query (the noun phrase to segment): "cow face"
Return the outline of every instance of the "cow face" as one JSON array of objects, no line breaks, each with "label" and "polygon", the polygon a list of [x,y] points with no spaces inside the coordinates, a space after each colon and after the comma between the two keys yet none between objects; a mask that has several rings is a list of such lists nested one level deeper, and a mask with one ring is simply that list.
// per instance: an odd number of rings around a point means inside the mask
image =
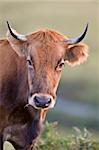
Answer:
[{"label": "cow face", "polygon": [[56,93],[57,88],[61,74],[63,68],[65,63],[64,59],[65,53],[63,46],[55,43],[49,43],[47,40],[46,43],[39,42],[33,41],[29,45],[28,49],[29,51],[29,55],[27,59],[28,65],[28,72],[30,92],[29,104],[30,104],[37,108],[51,108],[55,105]]},{"label": "cow face", "polygon": [[40,30],[26,36],[22,35],[20,35],[10,28],[9,23],[8,25],[9,30],[7,35],[10,43],[12,47],[21,58],[24,54],[27,60],[28,77],[29,89],[29,94],[28,103],[36,109],[44,109],[46,110],[50,108],[54,107],[56,99],[56,92],[57,88],[61,75],[64,64],[67,63],[73,66],[81,63],[85,61],[88,55],[87,51],[88,47],[84,44],[78,43],[79,42],[83,39],[86,33],[88,27],[87,26],[83,34],[77,38],[73,39],[68,39],[59,33],[58,32],[46,29],[47,30]]}]

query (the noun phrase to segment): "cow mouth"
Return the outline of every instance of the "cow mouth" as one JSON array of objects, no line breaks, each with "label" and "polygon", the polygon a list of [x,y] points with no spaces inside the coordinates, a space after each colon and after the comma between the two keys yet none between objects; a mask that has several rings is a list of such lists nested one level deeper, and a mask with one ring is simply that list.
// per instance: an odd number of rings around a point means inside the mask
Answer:
[{"label": "cow mouth", "polygon": [[37,110],[43,110],[41,109],[45,110],[48,109],[48,106],[44,106],[38,107],[36,104],[36,106],[33,104],[29,104],[29,103],[25,105],[24,108],[26,108],[30,106]]},{"label": "cow mouth", "polygon": [[[48,110],[44,109],[36,109],[32,106],[30,104],[26,104],[24,107],[26,108],[24,109],[27,109],[29,113],[32,120],[37,120],[41,122],[44,120],[45,116],[45,115]],[[27,107],[27,105],[28,105],[28,106]]]},{"label": "cow mouth", "polygon": [[54,107],[55,103],[52,103],[49,107],[48,105],[44,106],[40,105],[42,106],[35,105],[34,102],[30,103],[31,102],[28,103],[23,107],[26,108],[30,106],[37,110],[46,110],[50,109]]}]

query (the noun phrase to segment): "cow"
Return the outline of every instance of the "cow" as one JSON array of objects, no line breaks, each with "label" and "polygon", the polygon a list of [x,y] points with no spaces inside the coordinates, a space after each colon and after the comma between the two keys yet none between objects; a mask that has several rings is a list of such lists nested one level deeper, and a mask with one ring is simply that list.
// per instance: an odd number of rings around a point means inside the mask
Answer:
[{"label": "cow", "polygon": [[88,23],[86,26],[83,33],[79,36],[75,38],[69,38],[54,30],[50,29],[40,29],[32,33],[26,35],[22,35],[18,33],[10,26],[8,22],[7,23],[8,28],[7,35],[7,39],[0,39],[0,150],[3,150],[3,145],[4,141],[9,141],[14,146],[16,150],[31,150],[34,146],[35,142],[37,138],[42,132],[43,126],[47,111],[55,106],[56,100],[56,92],[63,68],[66,63],[72,66],[78,65],[82,63],[87,59],[88,55],[88,46],[81,42],[85,36],[87,32],[88,28]]}]

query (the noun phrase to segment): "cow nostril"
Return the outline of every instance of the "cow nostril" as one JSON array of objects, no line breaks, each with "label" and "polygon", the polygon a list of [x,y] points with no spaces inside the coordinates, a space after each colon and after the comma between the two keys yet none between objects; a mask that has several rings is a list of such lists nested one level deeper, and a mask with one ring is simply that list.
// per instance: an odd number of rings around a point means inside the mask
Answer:
[{"label": "cow nostril", "polygon": [[49,98],[47,103],[50,104],[51,102],[51,98]]},{"label": "cow nostril", "polygon": [[50,98],[46,100],[48,101],[45,103],[46,108],[47,107],[49,106],[51,102],[51,98]]},{"label": "cow nostril", "polygon": [[40,102],[40,98],[36,96],[34,98],[35,103],[39,104]]}]

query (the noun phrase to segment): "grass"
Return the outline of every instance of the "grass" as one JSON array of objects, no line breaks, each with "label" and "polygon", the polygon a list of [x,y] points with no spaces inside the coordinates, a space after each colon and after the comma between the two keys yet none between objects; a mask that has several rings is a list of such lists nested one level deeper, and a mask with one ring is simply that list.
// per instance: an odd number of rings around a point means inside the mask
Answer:
[{"label": "grass", "polygon": [[99,141],[97,141],[93,139],[92,140],[92,136],[90,132],[85,128],[82,130],[84,131],[82,131],[76,127],[74,127],[71,135],[62,137],[57,130],[57,122],[49,124],[50,123],[46,122],[45,129],[42,135],[39,139],[34,149],[35,150],[98,150],[99,148]]},{"label": "grass", "polygon": [[[71,133],[73,134],[66,136],[64,136],[60,135],[58,131],[57,130],[57,122],[51,123],[46,122],[44,131],[40,138],[38,138],[37,142],[34,149],[32,150],[99,150],[99,141],[94,139],[90,132],[85,128],[81,131],[79,128],[75,127],[73,128]],[[4,147],[4,150],[14,150],[14,148],[8,143],[6,143]]]}]

